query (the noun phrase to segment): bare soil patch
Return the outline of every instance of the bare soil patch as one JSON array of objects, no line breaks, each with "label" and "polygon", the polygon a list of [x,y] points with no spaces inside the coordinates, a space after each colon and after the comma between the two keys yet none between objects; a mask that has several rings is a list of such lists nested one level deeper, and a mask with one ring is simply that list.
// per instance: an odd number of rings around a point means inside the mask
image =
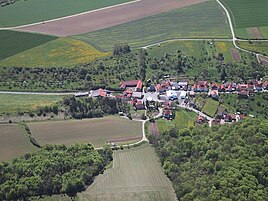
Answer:
[{"label": "bare soil patch", "polygon": [[232,56],[234,60],[234,61],[239,62],[241,61],[241,56],[239,52],[236,48],[232,48],[231,50]]},{"label": "bare soil patch", "polygon": [[150,132],[154,137],[158,138],[160,136],[158,127],[156,122],[152,123],[150,125]]},{"label": "bare soil patch", "polygon": [[141,139],[142,138],[138,136],[134,137],[136,136],[132,137],[126,137],[118,138],[108,139],[109,144],[110,143],[114,142],[112,143],[119,142],[125,142],[137,140],[137,141]]},{"label": "bare soil patch", "polygon": [[52,35],[63,36],[67,36],[85,33],[91,32],[107,28],[139,19],[149,16],[172,10],[207,1],[207,0],[148,0],[141,0],[141,1],[116,7],[106,9],[81,15],[68,18],[31,26],[18,29],[20,30],[32,32],[38,32]]},{"label": "bare soil patch", "polygon": [[262,64],[268,66],[268,58],[267,57],[259,56],[259,58]]},{"label": "bare soil patch", "polygon": [[251,28],[247,28],[247,31],[249,35],[251,38],[262,39],[262,36],[260,31],[258,27],[249,27]]}]

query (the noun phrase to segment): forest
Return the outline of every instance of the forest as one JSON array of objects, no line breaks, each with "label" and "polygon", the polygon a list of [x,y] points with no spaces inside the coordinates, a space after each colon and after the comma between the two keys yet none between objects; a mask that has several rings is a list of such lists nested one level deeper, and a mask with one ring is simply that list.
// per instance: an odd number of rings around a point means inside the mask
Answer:
[{"label": "forest", "polygon": [[58,194],[66,194],[69,196],[75,196],[77,192],[83,191],[88,185],[92,183],[95,176],[103,172],[106,165],[110,163],[112,159],[112,151],[109,146],[106,146],[101,150],[96,151],[91,144],[77,144],[67,147],[64,145],[47,145],[43,147],[37,152],[27,154],[22,157],[9,162],[0,163],[0,200],[25,200],[33,196],[38,196]]},{"label": "forest", "polygon": [[205,201],[215,201],[222,200],[227,201],[231,200],[244,201],[263,201],[267,200],[268,189],[267,172],[267,168],[268,160],[267,156],[268,148],[268,121],[260,119],[247,119],[242,122],[230,125],[214,126],[210,128],[207,126],[199,126],[186,128],[179,130],[172,130],[162,135],[157,144],[154,145],[166,174],[171,180],[178,198],[182,201],[190,201],[194,200]]}]

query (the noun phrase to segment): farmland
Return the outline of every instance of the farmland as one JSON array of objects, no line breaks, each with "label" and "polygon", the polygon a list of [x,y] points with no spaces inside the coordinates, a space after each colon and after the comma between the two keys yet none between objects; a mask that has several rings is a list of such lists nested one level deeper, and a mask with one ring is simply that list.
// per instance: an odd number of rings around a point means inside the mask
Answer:
[{"label": "farmland", "polygon": [[108,55],[107,53],[103,53],[96,50],[86,43],[84,42],[67,38],[61,38],[51,41],[15,55],[1,61],[0,62],[0,66],[10,67],[14,66],[25,67],[60,67],[64,66],[66,67],[79,65],[92,62],[97,59]]},{"label": "farmland", "polygon": [[108,117],[93,119],[76,120],[60,121],[36,122],[28,124],[31,130],[33,135],[36,139],[41,145],[48,144],[64,144],[68,145],[76,143],[82,143],[87,142],[92,143],[96,147],[100,147],[109,141],[111,142],[115,142],[119,141],[119,144],[128,143],[134,139],[135,137],[137,142],[142,136],[142,124],[139,122],[127,120],[122,118],[113,116]]},{"label": "farmland", "polygon": [[237,44],[241,47],[248,50],[260,53],[267,55],[268,55],[268,41],[252,41],[248,42],[238,41]]},{"label": "farmland", "polygon": [[180,129],[182,129],[186,127],[193,126],[197,118],[197,116],[194,112],[183,110],[185,109],[179,109],[179,110],[175,112],[175,119],[171,121],[169,121],[162,119],[157,120],[157,123],[160,133],[164,133],[164,132],[168,131],[173,128]]},{"label": "farmland", "polygon": [[26,153],[33,151],[36,149],[30,142],[28,138],[21,127],[19,125],[7,124],[1,124],[0,127],[1,132],[0,133],[1,140],[0,141],[0,161],[9,160],[19,157]]},{"label": "farmland", "polygon": [[[56,0],[58,1],[50,0],[30,0],[28,1],[19,1],[12,5],[3,7],[0,8],[0,27],[8,27],[27,24],[43,21],[79,13],[92,10],[109,6],[126,2],[131,0],[101,0],[103,1],[95,0],[78,0],[74,1],[70,0]],[[24,14],[27,13],[27,15]]]},{"label": "farmland", "polygon": [[64,96],[46,95],[27,95],[7,94],[0,94],[0,103],[1,101],[0,108],[0,114],[9,114],[21,112],[21,113],[26,112],[30,112],[35,111],[38,107],[49,106],[50,106],[61,100]]},{"label": "farmland", "polygon": [[56,39],[58,37],[39,34],[35,34],[22,32],[12,31],[1,31],[0,29],[0,40],[1,44],[0,49],[0,61],[4,59],[19,53],[35,47],[37,46]]},{"label": "farmland", "polygon": [[214,116],[217,111],[219,104],[219,102],[209,98],[206,102],[202,109],[202,113],[203,112],[209,116],[214,117]]},{"label": "farmland", "polygon": [[147,201],[166,201],[177,200],[171,184],[161,168],[153,148],[146,144],[142,145],[142,146],[125,150],[115,151],[113,157],[113,167],[105,171],[103,175],[99,175],[92,184],[85,192],[78,194],[78,200],[99,201],[136,201],[140,200]]},{"label": "farmland", "polygon": [[247,38],[255,38],[257,37],[253,36],[250,30],[252,28],[257,28],[263,36],[261,37],[266,38],[267,38],[267,32],[268,20],[267,22],[268,16],[268,0],[257,0],[253,1],[249,0],[221,0],[222,3],[226,6],[230,13],[232,18],[233,23],[236,29],[236,33],[238,37]]},{"label": "farmland", "polygon": [[113,47],[116,43],[129,43],[134,48],[145,46],[150,44],[169,39],[185,37],[190,38],[200,38],[204,37],[213,38],[227,38],[230,36],[229,29],[226,23],[224,13],[215,1],[210,1],[190,6],[183,8],[177,9],[164,13],[127,23],[110,28],[86,34],[74,36],[75,39],[79,39],[87,42],[102,51],[111,51]]}]

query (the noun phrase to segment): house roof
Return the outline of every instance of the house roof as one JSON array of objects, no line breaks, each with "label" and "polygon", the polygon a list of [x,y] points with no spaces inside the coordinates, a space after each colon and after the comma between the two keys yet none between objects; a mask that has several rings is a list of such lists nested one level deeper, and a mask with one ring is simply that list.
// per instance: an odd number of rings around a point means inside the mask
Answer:
[{"label": "house roof", "polygon": [[131,80],[129,81],[125,81],[120,83],[120,88],[132,87],[136,87],[139,82],[141,82],[141,80]]},{"label": "house roof", "polygon": [[91,97],[98,97],[99,96],[106,97],[107,93],[101,88],[98,89],[93,91],[92,91],[91,95],[93,96]]}]

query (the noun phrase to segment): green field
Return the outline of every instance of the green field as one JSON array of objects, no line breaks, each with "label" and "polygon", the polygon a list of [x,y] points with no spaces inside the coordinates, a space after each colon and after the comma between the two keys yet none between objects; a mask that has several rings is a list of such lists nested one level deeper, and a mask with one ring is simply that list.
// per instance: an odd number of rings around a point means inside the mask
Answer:
[{"label": "green field", "polygon": [[0,49],[0,61],[4,59],[19,53],[35,47],[45,43],[56,39],[58,37],[39,34],[27,33],[23,32],[11,31],[0,31],[0,44],[1,42]]},{"label": "green field", "polygon": [[214,116],[217,111],[219,104],[219,102],[209,98],[208,100],[207,98],[207,100],[203,108],[202,107],[202,112],[203,112],[209,116],[211,117],[215,117]]},{"label": "green field", "polygon": [[1,140],[0,141],[0,161],[11,160],[15,158],[19,157],[25,154],[26,153],[36,150],[36,149],[30,142],[24,131],[19,125],[7,124],[2,124],[0,127],[1,132],[0,133]]},{"label": "green field", "polygon": [[263,38],[268,38],[268,0],[253,0],[255,1],[249,0],[221,0],[221,1],[227,8],[231,15],[236,34],[238,37],[245,38],[256,38],[251,36],[246,28],[255,27],[259,28],[261,34]]},{"label": "green field", "polygon": [[12,56],[0,61],[0,66],[9,67],[15,67],[13,66],[22,67],[63,67],[75,66],[83,64],[89,63],[95,60],[108,55],[107,53],[103,53],[96,50],[85,42],[80,41],[67,38],[61,38],[48,42],[44,44]]},{"label": "green field", "polygon": [[242,48],[256,52],[261,53],[267,55],[268,55],[268,41],[252,41],[250,42],[238,41],[237,44],[239,46]]},{"label": "green field", "polygon": [[100,147],[109,141],[114,142],[117,144],[123,144],[133,142],[133,139],[140,140],[142,136],[142,126],[141,122],[127,120],[120,117],[110,116],[108,117],[93,119],[76,120],[60,121],[36,122],[27,124],[30,128],[33,135],[36,139],[41,145],[48,144],[64,144],[68,145],[76,143],[82,143],[86,142],[91,143],[96,147]]},{"label": "green field", "polygon": [[50,106],[54,104],[63,98],[63,96],[45,95],[27,95],[7,94],[0,94],[0,114],[11,114],[21,112],[30,112],[34,111],[39,107],[46,106]]},{"label": "green field", "polygon": [[28,0],[26,1],[19,1],[12,5],[3,7],[0,7],[0,27],[8,27],[12,26],[23,25],[61,17],[75,14],[96,9],[105,7],[126,2],[131,1],[129,0],[75,0],[77,1],[69,0]]},{"label": "green field", "polygon": [[131,22],[95,32],[74,36],[74,38],[83,40],[89,43],[98,49],[105,51],[111,51],[115,44],[120,43],[129,43],[131,47],[135,48],[144,46],[164,40],[183,37],[190,38],[200,38],[204,37],[209,38],[228,38],[230,35],[229,29],[226,23],[225,16],[222,10],[215,1],[209,1],[204,3],[183,8],[160,14]]},{"label": "green field", "polygon": [[160,133],[164,133],[164,132],[168,131],[173,128],[180,129],[182,129],[190,126],[194,126],[194,124],[197,118],[197,114],[193,112],[184,110],[185,109],[179,109],[175,114],[175,119],[171,121],[169,121],[162,119],[157,120],[157,123],[159,130]]},{"label": "green field", "polygon": [[166,201],[177,200],[174,191],[170,182],[164,173],[161,167],[153,148],[150,145],[146,144],[138,147],[127,150],[119,151],[115,151],[113,157],[113,167],[105,171],[103,175],[99,175],[92,184],[85,192],[78,194],[78,200],[97,201]]}]

